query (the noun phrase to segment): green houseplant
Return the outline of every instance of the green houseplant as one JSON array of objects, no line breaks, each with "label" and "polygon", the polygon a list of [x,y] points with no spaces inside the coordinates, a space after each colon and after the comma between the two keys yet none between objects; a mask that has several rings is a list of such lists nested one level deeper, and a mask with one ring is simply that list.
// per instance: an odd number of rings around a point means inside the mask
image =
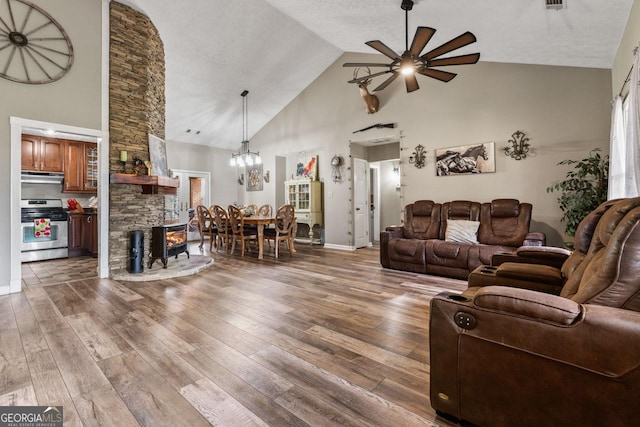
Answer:
[{"label": "green houseplant", "polygon": [[547,188],[547,192],[560,191],[561,195],[557,199],[560,208],[564,214],[561,220],[565,222],[565,233],[569,236],[574,236],[577,226],[584,217],[607,199],[609,163],[609,155],[601,156],[600,149],[593,149],[586,158],[579,161],[575,160],[563,160],[557,165],[574,165],[572,169],[567,172],[566,179],[555,183]]}]

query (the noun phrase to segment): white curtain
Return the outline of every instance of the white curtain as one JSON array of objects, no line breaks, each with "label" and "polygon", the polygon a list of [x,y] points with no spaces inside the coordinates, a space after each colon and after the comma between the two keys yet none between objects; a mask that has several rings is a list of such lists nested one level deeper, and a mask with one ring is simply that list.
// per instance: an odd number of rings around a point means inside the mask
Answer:
[{"label": "white curtain", "polygon": [[640,55],[637,48],[635,50],[633,67],[630,79],[630,88],[628,98],[628,113],[625,121],[626,133],[625,137],[626,153],[626,170],[630,172],[626,175],[625,184],[626,197],[637,197],[640,193],[640,110],[639,99],[640,71]]},{"label": "white curtain", "polygon": [[634,51],[634,60],[630,77],[629,88],[629,94],[623,105],[621,97],[617,97],[614,101],[614,109],[612,116],[610,170],[608,199],[623,197],[637,197],[640,193],[640,107],[639,103],[640,97],[639,91],[640,79],[640,55],[637,47]]},{"label": "white curtain", "polygon": [[611,126],[610,153],[610,161],[608,187],[608,200],[625,197],[625,174],[626,170],[625,165],[625,153],[626,149],[625,138],[625,132],[623,108],[623,101],[622,96],[618,95],[613,102]]}]

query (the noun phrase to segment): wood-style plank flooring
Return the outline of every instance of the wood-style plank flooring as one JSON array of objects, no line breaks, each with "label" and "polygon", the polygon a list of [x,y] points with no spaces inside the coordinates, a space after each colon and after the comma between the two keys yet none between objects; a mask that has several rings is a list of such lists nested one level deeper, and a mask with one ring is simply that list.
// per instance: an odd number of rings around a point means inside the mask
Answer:
[{"label": "wood-style plank flooring", "polygon": [[213,252],[215,264],[197,275],[154,282],[123,282],[86,278],[49,285],[27,287],[22,293],[0,297],[0,405],[64,405],[65,426],[200,426],[267,426],[404,426],[453,425],[436,416],[429,403],[429,363],[428,326],[430,297],[443,290],[464,290],[465,282],[380,268],[377,247],[348,252],[300,244],[292,257],[285,249],[278,260],[268,251],[262,261],[257,260],[255,252],[244,257]]}]

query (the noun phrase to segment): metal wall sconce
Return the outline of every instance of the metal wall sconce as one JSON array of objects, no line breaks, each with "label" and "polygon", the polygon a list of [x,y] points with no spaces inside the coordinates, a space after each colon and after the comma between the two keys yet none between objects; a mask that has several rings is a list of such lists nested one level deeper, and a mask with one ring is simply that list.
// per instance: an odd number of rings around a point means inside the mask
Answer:
[{"label": "metal wall sconce", "polygon": [[240,174],[240,178],[239,176],[238,181],[239,185],[244,185],[244,174]]},{"label": "metal wall sconce", "polygon": [[270,179],[270,172],[271,171],[267,170],[263,177],[265,182],[265,183],[269,183]]},{"label": "metal wall sconce", "polygon": [[525,137],[525,132],[517,131],[512,134],[512,139],[507,140],[511,145],[511,147],[508,146],[502,149],[506,155],[511,157],[516,160],[520,160],[526,158],[529,152],[530,144],[528,144],[529,138]]},{"label": "metal wall sconce", "polygon": [[414,164],[415,167],[420,169],[421,168],[425,166],[425,160],[426,156],[423,145],[417,145],[413,154],[409,158],[409,162],[410,164]]}]

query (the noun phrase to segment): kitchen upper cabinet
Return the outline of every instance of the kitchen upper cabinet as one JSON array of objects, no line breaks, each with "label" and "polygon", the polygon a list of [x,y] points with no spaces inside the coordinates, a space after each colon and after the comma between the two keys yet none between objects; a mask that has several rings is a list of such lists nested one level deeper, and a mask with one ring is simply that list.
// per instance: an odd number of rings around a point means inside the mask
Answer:
[{"label": "kitchen upper cabinet", "polygon": [[22,165],[21,169],[24,171],[49,172],[64,172],[64,167],[65,141],[57,139],[28,135],[22,135],[22,147],[21,151]]},{"label": "kitchen upper cabinet", "polygon": [[97,177],[97,144],[88,142],[74,141],[67,141],[65,151],[65,164],[63,192],[84,193],[96,193],[98,184]]}]

